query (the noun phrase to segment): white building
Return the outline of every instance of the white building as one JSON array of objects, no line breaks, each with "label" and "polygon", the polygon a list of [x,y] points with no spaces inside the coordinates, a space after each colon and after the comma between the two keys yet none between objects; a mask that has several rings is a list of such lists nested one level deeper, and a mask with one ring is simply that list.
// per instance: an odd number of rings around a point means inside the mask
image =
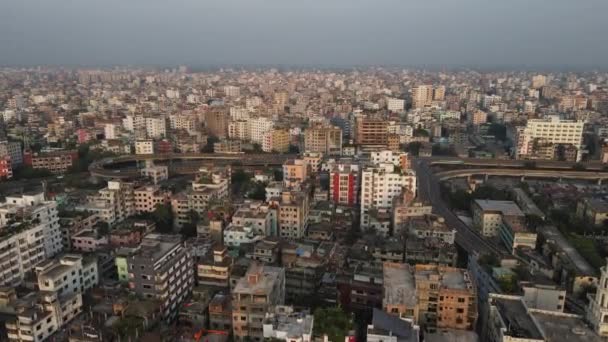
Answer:
[{"label": "white building", "polygon": [[563,312],[565,306],[566,290],[558,285],[530,284],[525,284],[521,286],[524,292],[523,299],[528,308],[550,311]]},{"label": "white building", "polygon": [[292,306],[277,306],[273,308],[273,312],[267,312],[263,322],[263,329],[264,339],[276,339],[291,342],[310,342],[312,338],[314,317],[307,312],[295,312]]},{"label": "white building", "polygon": [[388,98],[387,101],[387,108],[389,111],[396,112],[400,112],[404,110],[405,108],[405,100],[396,98]]},{"label": "white building", "polygon": [[251,136],[250,126],[248,120],[236,120],[238,121],[233,121],[229,123],[228,128],[228,136],[230,139],[234,139],[246,141],[250,140]]},{"label": "white building", "polygon": [[141,155],[146,154],[154,154],[154,145],[153,140],[139,140],[135,142],[135,154]]},{"label": "white building", "polygon": [[127,115],[123,120],[123,128],[128,131],[130,132],[134,132],[136,128],[137,129],[146,127],[146,122],[145,118],[141,115]]},{"label": "white building", "polygon": [[262,144],[264,139],[264,134],[268,131],[274,127],[274,122],[268,118],[264,117],[258,117],[248,121],[250,128],[251,140],[252,142]]},{"label": "white building", "polygon": [[166,120],[163,118],[146,118],[146,133],[149,138],[161,138],[166,136]]},{"label": "white building", "polygon": [[57,292],[61,295],[65,295],[77,293],[82,293],[96,286],[99,282],[99,277],[96,257],[85,257],[80,254],[67,254],[56,260],[49,260],[37,266],[35,270],[37,275],[38,286],[41,291],[46,291]]},{"label": "white building", "polygon": [[114,124],[106,124],[104,128],[104,133],[105,139],[117,139],[118,133],[118,127]]},{"label": "white building", "polygon": [[371,152],[370,158],[373,164],[390,163],[395,166],[399,166],[405,168],[409,168],[409,154],[405,152],[401,152],[397,153],[389,150],[384,150],[382,151],[377,151]]},{"label": "white building", "polygon": [[517,146],[517,158],[524,158],[534,153],[534,144],[541,143],[571,145],[577,149],[577,162],[582,158],[581,152],[583,141],[583,136],[585,121],[579,120],[562,120],[557,116],[551,116],[546,119],[534,119],[528,120],[525,127],[518,137]]},{"label": "white building", "polygon": [[76,210],[91,212],[97,214],[100,220],[112,225],[122,221],[128,217],[135,214],[135,205],[133,184],[119,181],[109,181],[107,187],[99,190],[97,194],[88,197],[88,204],[77,206]]},{"label": "white building", "polygon": [[[363,169],[361,179],[361,224],[362,228],[371,228],[371,221],[370,212],[373,208],[379,211],[390,211],[392,207],[393,199],[401,195],[404,190],[409,191],[415,194],[417,190],[417,179],[415,173],[411,170],[396,170],[396,166],[391,163],[382,163],[374,166],[369,166]],[[388,230],[380,233],[388,234]]]},{"label": "white building", "polygon": [[600,268],[601,276],[595,295],[588,295],[589,299],[589,304],[587,310],[587,318],[597,333],[604,338],[608,338],[608,266],[604,266]]},{"label": "white building", "polygon": [[225,95],[228,97],[236,97],[240,96],[240,89],[239,87],[228,85],[230,86],[224,86],[223,90]]},{"label": "white building", "polygon": [[163,165],[151,165],[141,169],[140,173],[141,173],[142,177],[147,177],[151,179],[154,185],[161,181],[164,180],[168,179],[168,167]]},{"label": "white building", "polygon": [[524,214],[514,201],[483,200],[475,200],[475,201],[472,207],[473,211],[473,225],[479,229],[483,236],[490,237],[498,236],[504,218],[510,221],[519,219],[523,220],[525,216]]},{"label": "white building", "polygon": [[7,196],[5,204],[0,207],[0,228],[10,224],[19,217],[31,219],[31,225],[40,225],[43,229],[45,253],[46,257],[50,258],[61,252],[63,248],[56,201],[46,201],[42,192],[41,193],[25,194],[19,197],[15,196]]}]

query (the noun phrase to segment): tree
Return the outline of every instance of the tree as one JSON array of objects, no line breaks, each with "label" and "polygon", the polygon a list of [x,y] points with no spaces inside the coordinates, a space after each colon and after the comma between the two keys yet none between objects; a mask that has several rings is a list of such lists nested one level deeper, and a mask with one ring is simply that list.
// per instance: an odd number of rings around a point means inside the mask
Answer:
[{"label": "tree", "polygon": [[506,140],[506,126],[502,124],[496,123],[492,123],[489,128],[488,130],[488,134],[493,135],[497,140],[504,141]]},{"label": "tree", "polygon": [[249,191],[248,197],[251,199],[264,201],[266,197],[266,191],[265,186],[263,183],[259,182],[255,182],[253,185],[253,189]]},{"label": "tree", "polygon": [[296,145],[289,145],[288,153],[293,154],[299,154],[300,152],[300,148]]},{"label": "tree", "polygon": [[352,317],[345,312],[339,307],[332,307],[330,308],[319,308],[314,311],[314,334],[317,336],[327,335],[330,341],[344,341],[349,332],[354,328]]},{"label": "tree", "polygon": [[283,171],[279,169],[280,170],[274,170],[273,174],[274,176],[274,180],[277,181],[283,181]]},{"label": "tree", "polygon": [[528,227],[530,228],[534,231],[536,231],[536,229],[544,223],[544,219],[540,217],[537,215],[532,214],[528,214],[527,216],[526,214],[526,222]]},{"label": "tree", "polygon": [[155,221],[157,230],[162,233],[169,233],[173,231],[173,215],[171,207],[169,204],[157,204],[154,211],[152,213],[152,219]]},{"label": "tree", "polygon": [[215,143],[220,141],[221,140],[217,137],[212,135],[213,136],[208,136],[207,140],[207,144],[203,147],[202,152],[205,153],[213,153],[214,151],[214,145]]}]

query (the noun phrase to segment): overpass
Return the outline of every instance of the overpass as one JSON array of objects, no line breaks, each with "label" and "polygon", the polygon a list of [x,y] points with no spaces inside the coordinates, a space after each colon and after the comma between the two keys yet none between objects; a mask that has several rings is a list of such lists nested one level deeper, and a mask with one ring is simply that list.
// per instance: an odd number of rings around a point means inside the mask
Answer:
[{"label": "overpass", "polygon": [[[274,167],[283,165],[284,161],[297,157],[297,154],[223,154],[207,153],[185,154],[171,153],[169,154],[129,155],[107,158],[93,162],[89,167],[89,171],[92,176],[103,178],[126,178],[137,176],[139,170],[117,168],[122,164],[135,163],[142,161],[152,161],[156,162],[167,161],[171,162],[176,161],[186,161],[203,164],[208,163],[213,163],[229,165]],[[199,167],[191,165],[181,165],[173,167],[171,171],[184,174],[195,173]]]},{"label": "overpass", "polygon": [[598,161],[582,162],[578,163],[574,162],[570,162],[547,160],[521,160],[499,159],[460,158],[458,157],[423,157],[418,159],[426,163],[431,166],[466,166],[504,168],[530,168],[533,164],[533,168],[538,169],[572,169],[578,165],[582,166],[585,170],[594,170],[603,171],[607,165]]},{"label": "overpass", "polygon": [[435,175],[439,181],[445,181],[453,178],[468,177],[476,175],[493,176],[517,177],[544,178],[568,179],[591,180],[596,180],[601,183],[603,180],[608,179],[608,172],[593,171],[561,170],[535,169],[520,169],[481,168],[477,169],[464,169],[444,171],[435,173]]}]

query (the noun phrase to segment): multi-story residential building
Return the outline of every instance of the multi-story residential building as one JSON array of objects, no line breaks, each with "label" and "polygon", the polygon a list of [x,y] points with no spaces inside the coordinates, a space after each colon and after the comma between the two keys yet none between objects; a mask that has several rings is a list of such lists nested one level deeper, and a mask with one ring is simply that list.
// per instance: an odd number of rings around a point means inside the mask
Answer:
[{"label": "multi-story residential building", "polygon": [[[457,250],[455,244],[456,231],[452,228],[448,227],[442,217],[434,214],[427,215],[410,218],[405,226],[405,231],[401,232],[406,244],[405,251],[405,261],[414,264],[433,264],[447,266],[455,266],[457,259]],[[394,235],[397,235],[397,230]]]},{"label": "multi-story residential building", "polygon": [[87,212],[80,212],[74,216],[66,217],[60,217],[59,222],[62,238],[63,249],[67,250],[71,249],[72,245],[71,237],[79,232],[83,230],[92,230],[94,226],[100,220],[96,214]]},{"label": "multi-story residential building", "polygon": [[196,262],[197,274],[197,284],[203,286],[227,290],[230,286],[230,273],[233,262],[232,258],[227,253],[227,248],[217,243],[205,257],[201,258]]},{"label": "multi-story residential building", "polygon": [[118,126],[114,124],[110,123],[106,123],[104,127],[104,133],[105,139],[117,139],[118,135]]},{"label": "multi-story residential building", "polygon": [[136,213],[135,206],[134,193],[133,184],[120,181],[108,181],[108,186],[98,191],[97,195],[92,195],[88,197],[88,203],[84,205],[76,207],[76,210],[85,211],[96,213],[100,220],[112,225],[122,221]]},{"label": "multi-story residential building", "polygon": [[[9,342],[20,342],[24,341],[41,342],[47,340],[79,314],[82,312],[82,308],[83,302],[81,293],[65,294],[61,295],[57,292],[41,292],[39,293],[33,293],[23,298],[16,299],[11,305],[16,314],[14,319],[10,319],[6,321],[5,325]],[[16,297],[13,288],[4,290],[11,293],[8,296]],[[0,295],[7,295],[5,292]]]},{"label": "multi-story residential building", "polygon": [[222,140],[214,143],[213,146],[213,152],[216,153],[241,153],[242,151],[242,143],[240,140],[230,139],[224,139]]},{"label": "multi-story residential building", "polygon": [[433,265],[424,265],[420,264],[415,266],[415,279],[418,304],[418,323],[430,331],[437,329],[457,329],[470,330],[474,328],[477,320],[477,308],[476,287],[468,272],[462,269]]},{"label": "multi-story residential building", "polygon": [[487,122],[487,113],[483,111],[479,110],[476,110],[469,114],[469,123],[475,126],[478,126]]},{"label": "multi-story residential building", "polygon": [[264,134],[271,130],[274,126],[274,121],[266,117],[259,117],[248,120],[250,128],[250,138],[253,143],[263,144],[264,138]]},{"label": "multi-story residential building", "polygon": [[13,169],[10,156],[3,156],[5,157],[0,156],[0,180],[5,179],[11,179],[13,176],[12,168]]},{"label": "multi-story residential building", "polygon": [[412,91],[412,102],[413,108],[418,109],[423,108],[432,104],[433,98],[433,85],[420,85],[413,88]]},{"label": "multi-story residential building", "polygon": [[223,87],[224,94],[228,97],[236,97],[240,96],[240,88],[236,86],[229,85]]},{"label": "multi-story residential building", "polygon": [[154,154],[154,144],[153,140],[139,140],[135,142],[135,154],[140,155],[150,154]]},{"label": "multi-story residential building", "polygon": [[264,134],[262,146],[262,151],[267,152],[286,153],[289,151],[290,141],[290,135],[288,130],[284,129],[274,129],[265,133]]},{"label": "multi-story residential building", "polygon": [[0,141],[0,157],[10,157],[10,160],[13,167],[20,166],[23,162],[23,153],[20,142]]},{"label": "multi-story residential building", "polygon": [[333,203],[337,204],[353,206],[359,202],[359,198],[361,175],[361,167],[359,163],[351,160],[339,161],[332,164],[329,175],[330,199]]},{"label": "multi-story residential building", "polygon": [[604,266],[600,268],[601,275],[598,284],[596,293],[593,295],[588,295],[589,302],[586,315],[589,321],[598,335],[602,336],[604,338],[608,337],[608,266]]},{"label": "multi-story residential building", "polygon": [[[46,258],[52,257],[59,253],[63,250],[62,238],[56,202],[45,200],[44,193],[32,193],[19,196],[6,196],[4,204],[0,205],[0,227],[5,227],[8,236],[14,233],[22,232],[31,237],[31,233],[25,232],[30,229],[40,227],[43,236],[44,254]],[[28,239],[22,243],[30,244],[35,241]],[[38,232],[31,232],[38,238]]]},{"label": "multi-story residential building", "polygon": [[74,164],[74,162],[78,159],[78,155],[77,151],[53,151],[55,152],[37,153],[26,152],[23,157],[24,163],[25,165],[30,166],[34,169],[45,169],[50,171],[51,173],[56,174],[66,173]]},{"label": "multi-story residential building", "polygon": [[288,186],[297,185],[302,183],[306,181],[310,175],[311,171],[310,165],[303,159],[291,159],[286,161],[283,165],[283,180],[284,184]]},{"label": "multi-story residential building", "polygon": [[228,137],[231,139],[246,141],[250,140],[251,134],[250,126],[247,120],[237,120],[229,123],[228,128]]},{"label": "multi-story residential building", "polygon": [[176,235],[148,234],[143,240],[138,250],[126,258],[129,272],[129,288],[137,294],[146,298],[159,299],[163,318],[167,321],[171,321],[176,317],[177,309],[192,290],[194,282],[194,265],[189,250],[185,248],[180,236]]},{"label": "multi-story residential building", "polygon": [[[420,342],[420,327],[410,320],[405,320],[375,308],[373,310],[372,324],[367,325],[366,337],[368,342]],[[445,340],[431,340],[427,338],[430,342],[451,341],[451,339]],[[476,341],[476,339],[468,339],[464,341]],[[426,333],[425,338],[429,335]]]},{"label": "multi-story residential building", "polygon": [[356,127],[355,138],[357,144],[365,146],[379,146],[386,147],[388,140],[388,122],[384,120],[361,117],[356,118]]},{"label": "multi-story residential building", "polygon": [[204,118],[205,126],[207,129],[208,134],[221,138],[225,137],[227,133],[228,123],[229,119],[229,115],[224,107],[212,107],[205,113]]},{"label": "multi-story residential building", "polygon": [[99,282],[99,277],[97,261],[96,257],[85,257],[79,254],[66,254],[55,260],[49,260],[38,265],[34,268],[37,275],[38,288],[42,291],[56,292],[60,295],[67,295],[77,293],[82,293],[96,286]]},{"label": "multi-story residential building", "polygon": [[161,138],[165,137],[167,133],[166,130],[166,122],[165,118],[153,118],[147,117],[145,120],[146,131],[148,138],[154,139]]},{"label": "multi-story residential building", "polygon": [[208,307],[209,313],[209,325],[210,329],[215,330],[222,330],[228,333],[232,332],[232,317],[231,296],[221,293],[217,293],[211,300]]},{"label": "multi-story residential building", "polygon": [[264,339],[279,339],[294,342],[311,342],[312,338],[314,317],[308,312],[304,311],[300,312],[296,312],[292,306],[275,306],[271,312],[267,312],[263,322],[263,335]]},{"label": "multi-story residential building", "polygon": [[154,211],[157,205],[161,205],[166,204],[170,202],[170,192],[162,189],[157,185],[146,185],[148,186],[143,186],[136,189],[133,192],[135,204],[135,210],[137,213],[152,212]]},{"label": "multi-story residential building", "polygon": [[390,163],[402,169],[410,169],[411,165],[411,159],[409,153],[403,152],[395,152],[391,150],[384,150],[380,151],[374,151],[370,153],[370,159],[373,164]]},{"label": "multi-story residential building", "polygon": [[535,158],[535,149],[539,146],[550,144],[552,147],[558,145],[572,145],[578,152],[576,158],[577,162],[582,159],[583,136],[585,121],[563,120],[556,116],[550,116],[549,118],[543,119],[532,119],[528,120],[526,126],[517,137],[517,152],[516,157],[520,159]]},{"label": "multi-story residential building", "polygon": [[304,147],[305,152],[318,152],[327,155],[341,155],[342,151],[342,132],[340,128],[334,126],[314,125],[305,130]]},{"label": "multi-story residential building", "polygon": [[600,225],[604,223],[608,218],[608,204],[605,200],[597,198],[586,198],[577,202],[577,208],[576,213],[578,217],[583,219],[592,224],[596,225]]},{"label": "multi-story residential building", "polygon": [[276,235],[277,231],[277,216],[276,209],[261,202],[254,201],[256,202],[247,202],[240,206],[232,216],[231,226],[251,227],[257,235],[267,236]]},{"label": "multi-story residential building", "polygon": [[503,219],[499,228],[499,237],[507,249],[515,253],[516,249],[520,247],[525,247],[531,249],[536,249],[537,234],[529,229],[523,221],[519,220],[513,220]]},{"label": "multi-story residential building", "polygon": [[545,284],[537,283],[539,284],[522,282],[523,300],[528,308],[542,310],[560,312],[564,311],[566,299],[566,290],[561,286],[549,283]]},{"label": "multi-story residential building", "polygon": [[387,109],[392,112],[400,112],[404,111],[405,107],[405,101],[404,99],[394,98],[388,98],[387,101]]},{"label": "multi-story residential building", "polygon": [[260,341],[264,339],[264,318],[271,307],[284,304],[285,295],[285,272],[283,268],[269,266],[252,263],[244,276],[237,283],[232,292],[232,317],[233,335],[236,341],[244,341],[247,337]]},{"label": "multi-story residential building", "polygon": [[429,204],[415,199],[413,194],[409,192],[403,192],[400,196],[396,197],[393,201],[392,216],[393,214],[393,227],[395,231],[400,231],[411,218],[416,217],[421,217],[425,215],[430,215],[432,212],[432,206]]},{"label": "multi-story residential building", "polygon": [[74,234],[70,237],[71,243],[71,247],[74,251],[85,252],[93,252],[106,247],[108,244],[108,237],[100,234],[94,227],[93,229],[84,229]]},{"label": "multi-story residential building", "polygon": [[168,179],[169,174],[167,166],[161,165],[149,165],[139,171],[142,177],[146,177],[150,179],[154,184],[158,184],[160,181]]},{"label": "multi-story residential building", "polygon": [[[377,165],[365,167],[362,172],[361,199],[361,224],[363,228],[372,228],[384,235],[389,235],[390,215],[388,212],[392,207],[394,198],[400,196],[404,190],[415,194],[417,190],[416,174],[411,170],[406,170],[398,169],[391,163],[382,163]],[[379,212],[386,212],[388,216],[388,221],[379,226],[372,223],[370,215],[370,210],[375,210]]]},{"label": "multi-story residential building", "polygon": [[605,335],[597,334],[590,328],[581,316],[553,311],[534,309],[527,306],[522,297],[509,295],[490,294],[487,313],[482,329],[481,341],[494,342],[504,342],[519,341],[523,342],[542,341],[574,341],[581,342],[586,341],[601,342]]},{"label": "multi-story residential building", "polygon": [[122,124],[124,129],[130,132],[133,132],[138,129],[145,129],[146,125],[146,118],[142,115],[128,115],[123,119]]},{"label": "multi-story residential building", "polygon": [[308,219],[310,208],[309,189],[305,187],[302,189],[296,189],[288,191],[283,191],[280,198],[278,200],[272,200],[270,204],[278,206],[278,236],[285,238],[301,238],[305,235],[308,224]]},{"label": "multi-story residential building", "polygon": [[547,84],[547,77],[544,75],[540,75],[540,74],[532,77],[532,88],[536,89],[540,89],[541,88]]},{"label": "multi-story residential building", "polygon": [[418,307],[415,281],[413,267],[408,264],[391,262],[384,262],[383,267],[383,302],[382,306],[383,310],[392,315],[396,315],[402,319],[410,319],[415,322],[418,318]]},{"label": "multi-story residential building", "polygon": [[525,217],[524,214],[514,201],[483,200],[475,200],[472,206],[473,212],[473,223],[475,227],[477,227],[484,236],[489,237],[498,236],[503,220],[512,221],[523,221]]}]

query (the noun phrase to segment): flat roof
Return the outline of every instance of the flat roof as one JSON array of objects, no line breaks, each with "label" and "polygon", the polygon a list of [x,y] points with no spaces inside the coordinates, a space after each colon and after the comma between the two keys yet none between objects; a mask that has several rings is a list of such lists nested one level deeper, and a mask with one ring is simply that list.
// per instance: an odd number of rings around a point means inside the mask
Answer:
[{"label": "flat roof", "polygon": [[409,307],[414,307],[416,304],[416,294],[415,281],[412,269],[408,264],[385,262],[383,265],[383,272],[384,278],[383,282],[384,286],[384,300],[385,304],[403,304]]},{"label": "flat roof", "polygon": [[509,216],[525,216],[524,214],[516,203],[512,201],[505,201],[491,200],[479,199],[474,202],[484,211],[501,211],[502,215]]},{"label": "flat roof", "polygon": [[547,341],[556,342],[569,342],[582,341],[597,342],[604,341],[598,335],[587,326],[581,317],[574,315],[537,310],[530,310],[530,315],[535,318],[538,324],[543,331]]},{"label": "flat roof", "polygon": [[448,329],[444,330],[440,330],[433,333],[425,333],[425,342],[479,342],[479,337],[475,332],[471,331],[461,330]]},{"label": "flat roof", "polygon": [[552,240],[565,255],[568,259],[578,270],[582,275],[591,275],[595,276],[597,273],[596,271],[580,254],[567,240],[556,227],[552,226],[544,226],[538,228],[539,232],[544,235],[547,240]]},{"label": "flat roof", "polygon": [[492,299],[503,320],[507,330],[505,334],[512,337],[533,339],[540,340],[544,340],[541,332],[532,320],[525,307],[521,298],[516,298],[494,297]]},{"label": "flat roof", "polygon": [[[232,293],[252,294],[257,295],[255,294],[265,295],[269,293],[272,289],[279,276],[283,270],[282,268],[252,263],[249,267],[244,277],[239,280]],[[249,276],[258,274],[258,278],[255,283],[249,281]]]}]

